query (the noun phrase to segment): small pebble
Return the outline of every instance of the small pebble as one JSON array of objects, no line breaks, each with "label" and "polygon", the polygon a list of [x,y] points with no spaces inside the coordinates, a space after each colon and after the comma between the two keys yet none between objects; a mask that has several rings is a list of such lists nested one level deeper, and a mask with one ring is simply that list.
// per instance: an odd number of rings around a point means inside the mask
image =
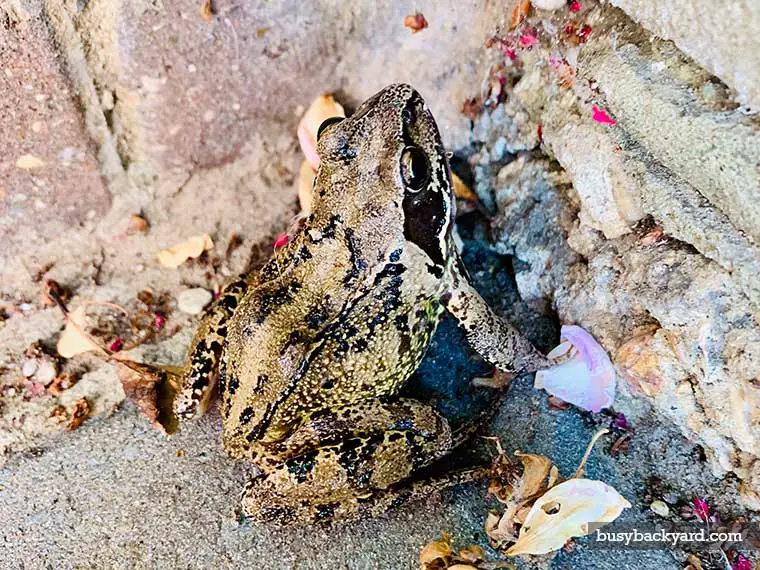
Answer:
[{"label": "small pebble", "polygon": [[43,360],[40,364],[34,376],[36,381],[47,387],[55,378],[59,374],[55,363],[49,360]]},{"label": "small pebble", "polygon": [[201,288],[194,288],[182,291],[177,298],[179,310],[185,313],[195,315],[199,314],[203,309],[213,298],[212,293],[205,289]]},{"label": "small pebble", "polygon": [[664,502],[660,500],[654,500],[650,505],[650,509],[656,514],[662,517],[667,517],[670,513],[668,505]]},{"label": "small pebble", "polygon": [[28,378],[34,375],[38,368],[38,364],[39,364],[37,359],[28,359],[23,363],[22,368],[22,373],[24,377]]}]

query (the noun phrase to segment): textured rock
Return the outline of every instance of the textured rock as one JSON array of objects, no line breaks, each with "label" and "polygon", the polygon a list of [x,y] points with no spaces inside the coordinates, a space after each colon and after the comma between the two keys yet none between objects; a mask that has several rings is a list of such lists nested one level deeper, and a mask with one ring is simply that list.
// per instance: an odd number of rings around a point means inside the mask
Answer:
[{"label": "textured rock", "polygon": [[212,299],[212,294],[208,290],[201,288],[195,288],[191,289],[187,289],[180,292],[177,297],[178,309],[187,314],[196,315],[200,314],[203,309]]},{"label": "textured rock", "polygon": [[760,27],[760,4],[752,0],[735,0],[717,5],[696,0],[680,0],[668,2],[654,2],[647,0],[611,0],[613,4],[625,10],[628,14],[658,37],[671,40],[686,54],[736,89],[740,100],[756,109],[760,108],[760,37],[757,32]]},{"label": "textured rock", "polygon": [[[492,185],[499,214],[493,224],[497,249],[511,253],[523,263],[514,265],[521,296],[536,301],[541,296],[555,307],[563,323],[577,323],[592,333],[611,354],[623,381],[618,406],[625,407],[631,399],[644,399],[688,436],[704,445],[716,472],[734,471],[743,481],[746,504],[756,507],[760,442],[758,416],[760,365],[760,296],[756,276],[760,267],[758,240],[760,181],[760,128],[735,105],[719,82],[669,44],[649,37],[619,11],[605,7],[584,14],[594,33],[580,46],[559,42],[519,53],[519,67],[502,60],[516,84],[504,103],[506,132],[521,132],[542,124],[543,148],[559,161],[573,187],[568,188],[529,154],[502,168],[502,176],[484,169],[476,170],[475,186],[482,194]],[[479,152],[480,157],[492,155],[498,135],[492,133]],[[616,120],[614,125],[593,120],[595,107]],[[527,24],[547,29],[548,23],[538,15]],[[561,74],[572,61],[575,75]]]}]

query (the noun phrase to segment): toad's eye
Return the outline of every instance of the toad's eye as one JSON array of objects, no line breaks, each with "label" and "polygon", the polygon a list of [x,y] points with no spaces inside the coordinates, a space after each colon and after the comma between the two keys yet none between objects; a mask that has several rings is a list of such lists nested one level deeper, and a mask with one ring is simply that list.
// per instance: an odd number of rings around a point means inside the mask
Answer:
[{"label": "toad's eye", "polygon": [[330,126],[336,123],[341,122],[345,118],[335,116],[337,117],[331,117],[326,119],[322,122],[318,128],[317,133],[317,141],[325,129]]},{"label": "toad's eye", "polygon": [[419,192],[428,182],[430,169],[428,159],[420,148],[412,146],[408,146],[402,151],[401,160],[401,173],[404,183],[409,191],[414,192]]}]

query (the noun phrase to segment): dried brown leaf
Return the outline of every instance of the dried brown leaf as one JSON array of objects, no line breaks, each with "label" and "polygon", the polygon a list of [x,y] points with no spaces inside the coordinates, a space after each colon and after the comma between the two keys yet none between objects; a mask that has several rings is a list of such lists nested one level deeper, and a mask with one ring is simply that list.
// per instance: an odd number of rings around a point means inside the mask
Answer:
[{"label": "dried brown leaf", "polygon": [[89,402],[85,397],[75,401],[70,422],[66,428],[66,431],[73,431],[79,427],[91,413],[91,406]]},{"label": "dried brown leaf", "polygon": [[148,231],[149,225],[146,219],[142,215],[138,214],[131,214],[129,223],[130,229],[133,232],[144,233]]},{"label": "dried brown leaf", "polygon": [[104,349],[93,340],[86,332],[86,327],[85,314],[87,305],[83,304],[75,310],[68,313],[66,319],[66,325],[62,334],[57,343],[57,350],[59,354],[65,358],[70,358],[78,354],[94,350],[102,352]]},{"label": "dried brown leaf", "polygon": [[407,15],[404,20],[404,26],[410,29],[412,33],[416,33],[428,27],[428,23],[426,19],[423,14],[418,12],[412,15]]},{"label": "dried brown leaf", "polygon": [[297,182],[297,186],[300,206],[303,214],[308,214],[311,212],[313,184],[316,177],[316,172],[311,165],[308,160],[304,160],[301,165]]},{"label": "dried brown leaf", "polygon": [[509,29],[512,30],[516,29],[525,19],[529,15],[531,4],[531,0],[515,0],[511,15],[511,20]]},{"label": "dried brown leaf", "polygon": [[473,563],[477,563],[485,559],[485,553],[484,549],[480,546],[475,544],[470,544],[467,548],[460,550],[459,556],[464,562]]},{"label": "dried brown leaf", "polygon": [[552,466],[551,460],[543,455],[524,453],[518,451],[514,453],[521,459],[524,469],[520,478],[514,488],[513,497],[513,501],[517,502],[521,502],[537,494],[546,488],[545,482]]},{"label": "dried brown leaf", "polygon": [[76,379],[70,375],[66,373],[62,373],[55,377],[51,384],[47,388],[52,395],[57,396],[64,391],[72,387],[76,383]]},{"label": "dried brown leaf", "polygon": [[65,407],[61,405],[57,405],[50,411],[49,418],[57,422],[61,423],[65,421],[67,413]]},{"label": "dried brown leaf", "polygon": [[180,243],[165,249],[158,252],[157,256],[160,263],[167,267],[176,268],[189,259],[199,257],[204,251],[212,249],[214,246],[212,239],[208,234],[203,234],[194,236]]},{"label": "dried brown leaf", "polygon": [[462,199],[470,201],[477,201],[478,197],[456,174],[452,173],[453,190],[456,197]]},{"label": "dried brown leaf", "polygon": [[203,0],[201,4],[199,9],[201,17],[204,21],[209,22],[211,21],[215,12],[213,4],[213,0]]},{"label": "dried brown leaf", "polygon": [[40,301],[42,306],[55,306],[66,302],[69,297],[69,292],[56,281],[52,279],[49,279],[45,281],[42,289]]},{"label": "dried brown leaf", "polygon": [[139,363],[124,359],[119,359],[118,375],[128,399],[134,403],[148,420],[157,428],[166,433],[174,433],[177,429],[177,419],[173,412],[172,404],[179,385],[179,380],[176,374],[168,369],[143,363]]},{"label": "dried brown leaf", "polygon": [[314,170],[319,169],[319,157],[316,149],[317,143],[317,136],[319,129],[323,122],[329,118],[338,117],[345,117],[345,112],[343,107],[329,94],[324,94],[314,99],[302,117],[297,128],[297,135],[301,149],[304,154],[306,159]]}]

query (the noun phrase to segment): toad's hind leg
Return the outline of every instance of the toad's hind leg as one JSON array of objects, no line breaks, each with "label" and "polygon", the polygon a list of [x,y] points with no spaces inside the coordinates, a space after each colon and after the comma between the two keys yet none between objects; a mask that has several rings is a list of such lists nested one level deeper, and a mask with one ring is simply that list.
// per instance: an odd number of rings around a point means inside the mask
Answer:
[{"label": "toad's hind leg", "polygon": [[[248,483],[243,494],[242,505],[244,514],[256,522],[281,525],[303,525],[325,520],[344,519],[366,514],[373,515],[437,488],[484,476],[479,470],[451,473],[435,479],[410,483],[413,474],[449,452],[452,446],[452,434],[446,420],[431,408],[413,400],[385,404],[376,402],[371,405],[383,408],[368,416],[363,408],[355,415],[352,407],[334,411],[336,418],[357,419],[347,423],[355,427],[350,434],[341,420],[335,424],[337,430],[329,434],[318,427],[312,427],[291,436],[298,453]],[[298,439],[304,438],[315,446],[307,447]]]},{"label": "toad's hind leg", "polygon": [[243,276],[225,286],[218,298],[206,309],[191,343],[183,372],[180,390],[174,402],[174,412],[181,421],[204,413],[211,399],[218,376],[222,351],[227,331],[228,322],[249,286],[247,278]]}]

